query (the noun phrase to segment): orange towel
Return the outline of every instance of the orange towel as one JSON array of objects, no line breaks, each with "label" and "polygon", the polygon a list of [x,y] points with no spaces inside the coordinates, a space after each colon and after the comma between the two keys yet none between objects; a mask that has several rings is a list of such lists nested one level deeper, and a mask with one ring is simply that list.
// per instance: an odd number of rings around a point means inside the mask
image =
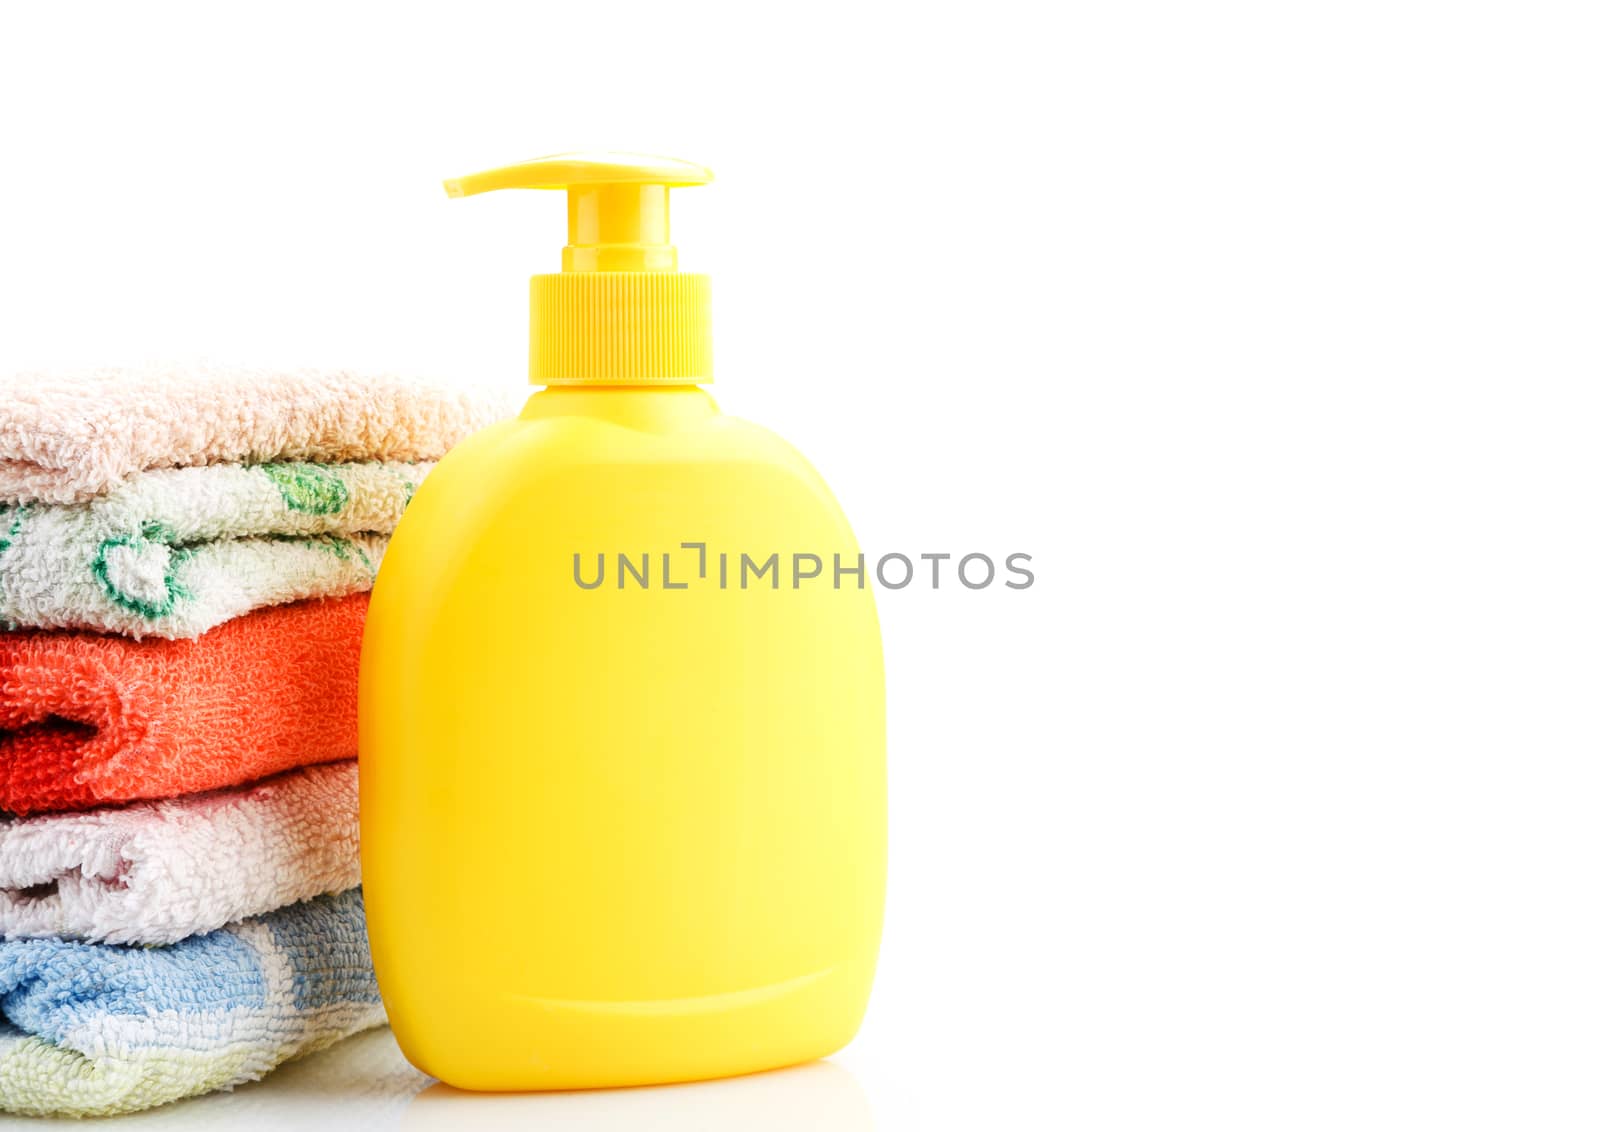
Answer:
[{"label": "orange towel", "polygon": [[355,757],[357,749],[357,692],[360,644],[368,598],[365,594],[272,607],[229,621],[193,640],[136,640],[85,633],[15,632],[0,634],[0,809],[19,814],[180,795],[235,785],[294,767]]}]

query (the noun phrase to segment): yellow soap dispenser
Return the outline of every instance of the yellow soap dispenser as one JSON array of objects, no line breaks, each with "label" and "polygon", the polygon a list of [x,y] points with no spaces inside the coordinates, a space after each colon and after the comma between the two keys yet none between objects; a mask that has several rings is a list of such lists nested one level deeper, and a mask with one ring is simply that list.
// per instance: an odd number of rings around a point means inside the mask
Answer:
[{"label": "yellow soap dispenser", "polygon": [[504,188],[566,189],[569,231],[560,273],[532,277],[531,395],[519,417],[483,430],[450,452],[419,488],[389,546],[372,596],[362,656],[360,715],[361,855],[373,960],[395,1037],[419,1069],[466,1090],[530,1090],[642,1085],[740,1074],[819,1058],[844,1046],[860,1026],[873,976],[882,915],[885,862],[884,695],[880,637],[867,566],[836,500],[805,458],[771,432],[722,413],[701,386],[711,381],[708,278],[679,272],[668,229],[668,190],[710,181],[709,171],[681,161],[622,154],[564,154],[445,182],[451,197]]}]

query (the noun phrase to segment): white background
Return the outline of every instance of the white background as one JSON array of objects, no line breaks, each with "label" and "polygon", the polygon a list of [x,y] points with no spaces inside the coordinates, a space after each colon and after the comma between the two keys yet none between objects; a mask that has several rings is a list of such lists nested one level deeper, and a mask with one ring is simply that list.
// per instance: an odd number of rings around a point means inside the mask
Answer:
[{"label": "white background", "polygon": [[830,480],[869,551],[1032,553],[1034,589],[880,593],[890,683],[893,862],[880,981],[862,1036],[829,1064],[738,1082],[639,1093],[490,1100],[423,1093],[380,1033],[240,1091],[137,1119],[155,1126],[686,1128],[692,1129],[1582,1127],[1600,1117],[1600,798],[1596,380],[1600,372],[1600,38],[1589,5],[1532,3],[652,4],[5,5],[0,21],[0,363],[9,366],[181,356],[385,367],[523,382],[527,274],[556,269],[564,222],[560,195],[511,193],[447,202],[440,179],[531,155],[590,147],[666,153],[711,165],[719,181],[674,195],[682,267],[714,275],[719,401],[791,438]]}]

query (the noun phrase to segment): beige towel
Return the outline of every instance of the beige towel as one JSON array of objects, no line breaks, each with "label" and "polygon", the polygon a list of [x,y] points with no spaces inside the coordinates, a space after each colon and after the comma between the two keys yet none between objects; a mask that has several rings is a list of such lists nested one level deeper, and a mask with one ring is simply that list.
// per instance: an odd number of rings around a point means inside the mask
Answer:
[{"label": "beige towel", "polygon": [[433,460],[475,430],[514,413],[528,391],[511,380],[496,392],[462,391],[412,378],[327,371],[282,371],[190,365],[78,372],[0,375],[0,503],[65,503],[102,495],[142,471],[177,466],[295,460],[327,462]]}]

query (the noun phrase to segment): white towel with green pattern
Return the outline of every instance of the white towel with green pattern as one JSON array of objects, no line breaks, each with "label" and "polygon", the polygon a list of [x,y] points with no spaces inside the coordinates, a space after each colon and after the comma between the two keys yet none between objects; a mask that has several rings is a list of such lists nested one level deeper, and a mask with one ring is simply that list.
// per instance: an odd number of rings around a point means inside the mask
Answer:
[{"label": "white towel with green pattern", "polygon": [[0,505],[0,621],[12,628],[87,629],[136,637],[189,638],[256,608],[314,597],[337,596],[370,589],[388,537],[431,463],[382,462],[333,464],[298,463],[230,464],[152,470],[136,475],[104,496],[81,503]]}]

